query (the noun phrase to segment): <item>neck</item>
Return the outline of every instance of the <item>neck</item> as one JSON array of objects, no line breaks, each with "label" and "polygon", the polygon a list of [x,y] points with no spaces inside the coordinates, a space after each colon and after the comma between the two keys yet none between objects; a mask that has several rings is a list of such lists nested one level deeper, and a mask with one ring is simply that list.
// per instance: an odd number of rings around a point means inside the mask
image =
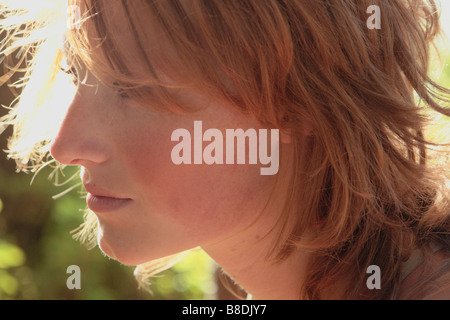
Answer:
[{"label": "neck", "polygon": [[[216,261],[229,277],[240,285],[254,300],[298,300],[304,283],[311,252],[304,249],[296,248],[286,259],[277,262],[273,260],[277,253],[275,249],[275,254],[269,255],[273,248],[273,244],[280,244],[279,235],[293,230],[284,230],[278,222],[281,215],[280,208],[284,208],[286,201],[286,196],[289,192],[289,183],[276,185],[277,194],[267,205],[258,218],[250,227],[224,239],[201,247]],[[289,181],[289,171],[282,171],[279,181]],[[289,215],[286,226],[295,226],[295,216]],[[304,234],[303,239],[309,239],[313,234]],[[288,162],[282,164],[288,168],[293,165]],[[289,155],[284,154],[284,159],[292,159]]]},{"label": "neck", "polygon": [[[236,236],[214,244],[203,246],[203,249],[216,261],[229,277],[239,284],[254,300],[298,300],[300,296],[300,290],[304,281],[304,277],[309,254],[297,248],[287,259],[280,262],[276,262],[267,258],[271,248],[271,244],[275,243],[277,234],[273,232],[266,236],[261,231],[265,228],[257,227],[265,221],[259,221],[255,225],[245,232],[242,232],[242,236]],[[252,242],[248,239],[256,239]]]}]

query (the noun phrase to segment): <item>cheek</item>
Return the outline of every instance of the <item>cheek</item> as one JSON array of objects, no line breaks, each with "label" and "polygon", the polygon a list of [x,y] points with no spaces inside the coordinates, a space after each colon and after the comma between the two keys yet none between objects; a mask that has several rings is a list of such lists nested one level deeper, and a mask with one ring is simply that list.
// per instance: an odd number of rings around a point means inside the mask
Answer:
[{"label": "cheek", "polygon": [[[145,209],[148,215],[159,218],[170,219],[176,224],[197,233],[214,232],[224,232],[245,227],[250,224],[263,207],[268,196],[269,187],[272,182],[270,177],[260,175],[260,166],[240,165],[176,165],[172,163],[171,156],[172,145],[168,143],[159,143],[155,141],[146,145],[142,144],[128,151],[129,159],[133,159],[128,169],[132,184],[145,205]],[[141,150],[148,150],[145,154]]]},{"label": "cheek", "polygon": [[181,167],[176,170],[171,171],[172,177],[163,190],[166,203],[170,215],[179,221],[189,226],[197,226],[203,224],[215,225],[218,227],[227,227],[232,226],[253,216],[253,212],[257,210],[258,195],[261,190],[257,190],[256,184],[249,171],[242,170],[245,168],[221,166],[209,167],[203,165],[195,167]]}]

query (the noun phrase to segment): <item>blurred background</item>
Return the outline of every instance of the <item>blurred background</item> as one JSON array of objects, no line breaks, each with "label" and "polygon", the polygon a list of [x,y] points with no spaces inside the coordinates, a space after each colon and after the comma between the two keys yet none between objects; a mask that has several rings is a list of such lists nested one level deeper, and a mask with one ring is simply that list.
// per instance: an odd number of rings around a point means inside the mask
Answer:
[{"label": "blurred background", "polygon": [[[233,295],[229,294],[217,278],[217,269],[214,262],[204,253],[199,250],[190,254],[180,262],[154,279],[151,287],[153,294],[138,289],[138,285],[133,275],[134,268],[125,266],[104,256],[97,247],[90,251],[73,239],[70,231],[76,229],[82,222],[82,213],[85,203],[76,189],[64,196],[55,200],[51,198],[63,191],[68,187],[55,187],[48,178],[51,169],[41,171],[30,186],[33,175],[15,172],[15,162],[6,159],[6,153],[0,152],[0,300],[7,299],[61,299],[65,300],[80,299],[175,299],[232,299]],[[441,51],[444,64],[433,63],[432,77],[445,86],[450,87],[450,50],[446,48]],[[81,290],[67,288],[66,281],[70,275],[66,272],[69,265],[78,265],[81,271]],[[442,20],[446,32],[450,35],[450,0],[442,0],[443,13]],[[7,86],[1,86],[0,91],[0,105],[9,106],[15,96]],[[7,138],[11,135],[11,127],[0,135],[0,150],[6,149]],[[65,172],[68,178],[76,172],[69,169]],[[7,113],[6,109],[0,108],[0,117]]]}]

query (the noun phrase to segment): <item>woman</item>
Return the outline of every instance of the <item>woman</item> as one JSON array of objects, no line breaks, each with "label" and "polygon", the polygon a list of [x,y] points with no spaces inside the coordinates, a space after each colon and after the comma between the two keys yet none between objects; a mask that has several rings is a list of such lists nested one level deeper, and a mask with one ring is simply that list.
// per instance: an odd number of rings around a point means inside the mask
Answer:
[{"label": "woman", "polygon": [[[352,1],[252,0],[220,0],[128,1],[114,2],[87,0],[70,2],[68,8],[52,1],[21,16],[9,3],[2,25],[10,31],[3,53],[38,45],[30,71],[31,76],[18,104],[2,121],[15,127],[9,147],[9,156],[17,160],[19,169],[36,169],[46,163],[49,155],[61,165],[79,166],[87,194],[88,216],[78,235],[84,240],[95,239],[105,254],[127,265],[137,265],[136,274],[141,281],[172,264],[180,252],[201,246],[231,278],[256,299],[450,299],[450,209],[446,157],[448,153],[425,131],[437,114],[450,115],[450,110],[438,104],[448,101],[449,91],[428,79],[429,46],[440,31],[435,1],[429,0]],[[62,42],[60,33],[63,13],[68,12],[70,23]],[[70,86],[61,70],[73,78],[76,86]],[[63,92],[65,103],[57,99]]]}]

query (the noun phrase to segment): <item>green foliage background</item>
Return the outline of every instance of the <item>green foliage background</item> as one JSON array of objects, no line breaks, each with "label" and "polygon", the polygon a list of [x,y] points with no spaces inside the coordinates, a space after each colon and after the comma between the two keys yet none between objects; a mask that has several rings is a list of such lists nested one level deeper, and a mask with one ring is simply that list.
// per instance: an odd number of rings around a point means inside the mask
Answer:
[{"label": "green foliage background", "polygon": [[[76,190],[56,200],[51,198],[68,187],[55,187],[47,178],[51,172],[47,169],[39,173],[30,187],[31,175],[15,173],[15,163],[8,161],[4,153],[0,157],[0,299],[215,299],[220,285],[216,282],[215,265],[207,255],[199,250],[191,254],[172,268],[154,279],[152,287],[153,295],[139,289],[133,275],[134,268],[125,266],[104,256],[97,247],[89,251],[73,239],[70,233],[82,223],[82,211],[86,204]],[[450,51],[444,49],[444,62],[442,66],[434,63],[433,79],[450,88],[450,55],[445,53]],[[81,290],[69,290],[65,284],[69,275],[66,271],[69,265],[78,265],[81,270]],[[0,87],[0,103],[7,106],[13,98],[7,87]],[[6,138],[11,135],[11,127],[0,136],[0,149],[6,149]],[[0,115],[5,114],[6,110],[2,109]],[[72,176],[69,169],[66,176]],[[448,129],[448,117],[445,121]]]}]

